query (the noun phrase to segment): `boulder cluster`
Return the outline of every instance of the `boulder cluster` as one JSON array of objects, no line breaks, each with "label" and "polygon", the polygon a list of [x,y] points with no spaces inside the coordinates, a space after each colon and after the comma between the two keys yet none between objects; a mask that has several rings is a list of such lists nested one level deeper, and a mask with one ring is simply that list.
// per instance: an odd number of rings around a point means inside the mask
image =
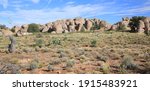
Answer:
[{"label": "boulder cluster", "polygon": [[[110,24],[105,21],[98,19],[88,19],[80,18],[76,18],[74,19],[58,20],[54,22],[46,23],[48,24],[42,25],[40,26],[41,32],[46,32],[57,33],[61,33],[76,32],[84,31],[97,30],[101,30],[99,29],[103,28],[103,30],[107,30],[111,28],[111,24]],[[95,27],[96,26],[98,27]]]},{"label": "boulder cluster", "polygon": [[[113,30],[132,30],[133,27],[134,27],[134,28],[137,32],[141,33],[145,32],[150,31],[150,18],[148,17],[142,19],[138,21],[138,26],[132,26],[131,27],[131,22],[132,22],[130,18],[126,17],[121,19],[123,20],[112,25],[107,22],[106,21],[95,18],[93,19],[82,18],[78,17],[79,18],[70,19],[56,20],[58,21],[50,22],[48,23],[43,25],[37,24],[40,31],[41,32],[59,33],[78,32],[84,31],[86,32],[87,30],[87,32],[92,30],[95,31]],[[11,31],[5,29],[4,31],[4,29],[0,29],[0,35],[4,34],[5,35],[10,35],[15,34],[16,36],[20,36],[29,35],[33,33],[29,33],[29,25],[31,24],[24,24],[26,25],[18,26],[14,26],[11,30]]]},{"label": "boulder cluster", "polygon": [[147,17],[139,21],[139,26],[137,27],[137,31],[141,33],[142,32],[146,32],[147,34],[150,30],[150,17]]}]

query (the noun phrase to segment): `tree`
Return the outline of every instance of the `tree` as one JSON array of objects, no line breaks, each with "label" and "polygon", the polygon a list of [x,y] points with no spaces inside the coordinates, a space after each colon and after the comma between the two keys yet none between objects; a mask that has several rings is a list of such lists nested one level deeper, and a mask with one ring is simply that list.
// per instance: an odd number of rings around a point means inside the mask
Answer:
[{"label": "tree", "polygon": [[5,26],[7,25],[1,25],[0,23],[0,29],[9,29]]},{"label": "tree", "polygon": [[30,24],[29,25],[28,32],[40,32],[39,25],[34,23]]},{"label": "tree", "polygon": [[142,20],[147,17],[141,16],[135,16],[131,18],[130,21],[129,25],[131,29],[131,32],[137,32],[137,29],[139,25],[139,20]]}]

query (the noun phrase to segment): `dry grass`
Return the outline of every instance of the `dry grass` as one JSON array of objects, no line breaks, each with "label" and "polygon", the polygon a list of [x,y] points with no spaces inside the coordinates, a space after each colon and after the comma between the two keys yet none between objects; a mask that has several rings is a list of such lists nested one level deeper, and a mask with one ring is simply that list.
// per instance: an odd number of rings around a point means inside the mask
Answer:
[{"label": "dry grass", "polygon": [[[30,64],[33,59],[38,58],[40,62],[39,61],[40,66],[35,69],[38,70],[33,72],[36,73],[70,73],[70,71],[73,73],[127,73],[145,73],[146,65],[148,64],[146,60],[147,60],[149,56],[145,57],[145,53],[150,54],[150,36],[146,36],[146,35],[131,33],[119,32],[115,32],[109,31],[111,32],[91,33],[77,33],[59,34],[37,33],[36,33],[32,35],[20,37],[16,37],[17,43],[16,53],[11,54],[7,54],[7,45],[9,44],[9,40],[8,39],[4,37],[0,37],[0,62],[11,61],[13,64],[18,65],[21,67],[21,73],[30,73],[26,66]],[[138,65],[139,66],[135,69],[126,69],[122,71],[119,66],[121,64],[122,60],[125,55],[130,55],[134,59],[133,63]],[[103,65],[104,70],[98,70],[96,69]],[[64,66],[65,66],[72,69],[71,70],[65,69]],[[71,61],[70,60],[74,59],[75,61],[73,65]],[[70,66],[67,66],[67,62]],[[109,67],[108,65],[104,64],[109,64]]]}]

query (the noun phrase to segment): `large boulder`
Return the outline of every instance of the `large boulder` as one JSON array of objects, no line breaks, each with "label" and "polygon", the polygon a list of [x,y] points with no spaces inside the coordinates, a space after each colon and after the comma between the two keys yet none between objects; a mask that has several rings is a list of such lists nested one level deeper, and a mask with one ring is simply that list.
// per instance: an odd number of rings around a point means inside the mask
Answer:
[{"label": "large boulder", "polygon": [[144,31],[145,26],[144,22],[141,20],[139,20],[138,32],[140,33],[144,33],[145,29]]},{"label": "large boulder", "polygon": [[24,26],[23,24],[20,30],[22,32],[27,32],[28,30],[29,25],[28,24],[24,24]]},{"label": "large boulder", "polygon": [[52,32],[50,30],[52,29],[53,23],[51,22],[48,23],[40,27],[41,29],[40,28],[41,32],[50,32],[48,31]]},{"label": "large boulder", "polygon": [[31,35],[33,33],[28,33],[28,29],[29,25],[25,24],[21,26],[21,28],[16,34],[18,37],[27,35]]},{"label": "large boulder", "polygon": [[143,21],[145,25],[145,29],[146,31],[150,30],[150,18],[148,17],[146,17]]},{"label": "large boulder", "polygon": [[93,25],[93,22],[91,20],[87,19],[85,19],[85,27],[87,31],[90,31]]},{"label": "large boulder", "polygon": [[105,30],[110,30],[112,26],[112,25],[108,23],[105,21],[100,21],[99,25],[100,29],[100,30],[104,31]]},{"label": "large boulder", "polygon": [[63,33],[64,31],[61,24],[56,22],[55,21],[52,27],[53,28],[51,29],[57,33]]},{"label": "large boulder", "polygon": [[111,26],[110,30],[117,30],[118,26],[118,25],[115,24]]},{"label": "large boulder", "polygon": [[75,26],[76,28],[75,23],[73,19],[68,19],[68,21],[67,19],[65,23],[68,31],[69,32],[75,32],[76,31]]},{"label": "large boulder", "polygon": [[77,32],[82,31],[80,30],[84,27],[85,29],[84,25],[85,23],[85,19],[78,17],[80,18],[75,18],[74,20],[74,24],[75,22]]},{"label": "large boulder", "polygon": [[19,26],[15,26],[10,30],[14,33],[16,33],[22,28]]},{"label": "large boulder", "polygon": [[124,31],[131,30],[130,26],[129,28],[130,18],[126,17],[121,19],[123,20],[119,22],[118,22],[111,26],[111,30],[123,30]]}]

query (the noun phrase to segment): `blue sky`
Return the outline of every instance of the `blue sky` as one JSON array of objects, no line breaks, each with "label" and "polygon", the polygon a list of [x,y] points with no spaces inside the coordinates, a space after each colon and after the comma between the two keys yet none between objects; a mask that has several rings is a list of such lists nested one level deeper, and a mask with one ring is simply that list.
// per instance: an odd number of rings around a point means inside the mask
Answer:
[{"label": "blue sky", "polygon": [[16,25],[26,24],[33,23],[37,23],[44,24],[58,19],[62,19],[78,17],[93,18],[100,18],[101,20],[105,20],[112,24],[116,22],[121,20],[122,17],[143,16],[150,16],[150,0],[0,0],[0,24],[4,24],[10,27]]}]

